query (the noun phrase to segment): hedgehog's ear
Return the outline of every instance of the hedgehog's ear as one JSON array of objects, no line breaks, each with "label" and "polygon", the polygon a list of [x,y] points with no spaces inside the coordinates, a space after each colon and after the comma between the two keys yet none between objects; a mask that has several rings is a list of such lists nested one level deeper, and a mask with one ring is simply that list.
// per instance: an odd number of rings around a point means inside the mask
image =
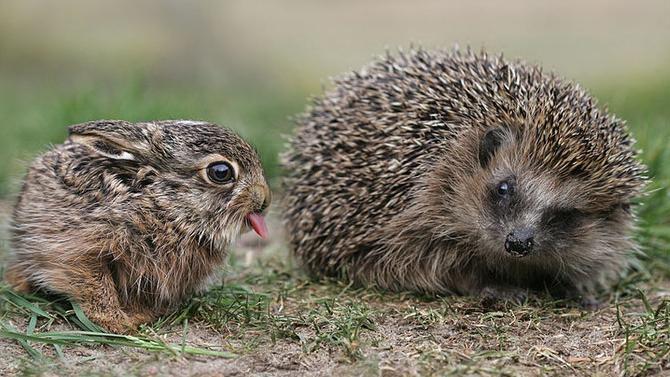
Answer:
[{"label": "hedgehog's ear", "polygon": [[499,127],[487,131],[482,138],[479,145],[479,161],[482,168],[486,167],[495,153],[503,144],[507,134],[509,130],[505,127]]},{"label": "hedgehog's ear", "polygon": [[150,149],[150,134],[153,130],[143,126],[123,121],[111,121],[103,120],[73,125],[69,127],[69,141],[77,143],[87,145],[106,157],[121,160],[135,160],[138,155],[146,155]]}]

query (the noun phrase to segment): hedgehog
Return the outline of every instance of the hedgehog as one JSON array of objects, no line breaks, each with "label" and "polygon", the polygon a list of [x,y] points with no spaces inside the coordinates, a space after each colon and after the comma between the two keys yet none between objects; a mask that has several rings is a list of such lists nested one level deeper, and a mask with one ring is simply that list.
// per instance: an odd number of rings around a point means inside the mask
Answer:
[{"label": "hedgehog", "polygon": [[341,77],[297,119],[297,128],[281,161],[286,172],[284,183],[284,220],[291,249],[312,276],[337,278],[380,289],[432,295],[458,294],[517,301],[527,298],[529,292],[542,292],[594,306],[597,295],[609,290],[633,264],[640,250],[632,237],[636,222],[635,210],[647,182],[646,173],[624,122],[599,106],[594,98],[578,85],[521,60],[508,61],[501,56],[467,50],[428,51],[420,48],[383,56],[361,70]]}]

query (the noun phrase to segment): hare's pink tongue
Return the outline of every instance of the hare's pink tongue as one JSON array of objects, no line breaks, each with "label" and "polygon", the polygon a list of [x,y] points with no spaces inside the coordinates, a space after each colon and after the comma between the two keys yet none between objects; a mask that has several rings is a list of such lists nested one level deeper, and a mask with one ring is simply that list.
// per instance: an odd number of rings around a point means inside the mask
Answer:
[{"label": "hare's pink tongue", "polygon": [[257,213],[251,213],[246,216],[247,220],[254,231],[263,239],[268,239],[268,229],[265,220],[263,216]]}]

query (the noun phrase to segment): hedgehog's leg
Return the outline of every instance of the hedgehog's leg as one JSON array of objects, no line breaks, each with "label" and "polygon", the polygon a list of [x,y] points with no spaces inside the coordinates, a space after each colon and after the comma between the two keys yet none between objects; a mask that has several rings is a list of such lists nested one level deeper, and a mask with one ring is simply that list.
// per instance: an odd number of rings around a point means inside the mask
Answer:
[{"label": "hedgehog's leg", "polygon": [[485,286],[479,293],[482,306],[486,308],[496,308],[502,305],[503,306],[508,303],[514,305],[523,305],[528,299],[528,290],[516,287],[506,286]]},{"label": "hedgehog's leg", "polygon": [[602,303],[591,290],[581,289],[570,283],[565,283],[550,288],[549,291],[552,297],[566,301],[566,305],[573,306],[577,305],[583,309],[593,311],[599,309],[602,305]]},{"label": "hedgehog's leg", "polygon": [[597,299],[593,293],[586,291],[583,292],[575,288],[569,290],[565,290],[562,295],[555,296],[565,299],[568,303],[568,305],[577,305],[581,308],[585,310],[592,311],[599,309],[602,305],[601,301]]},{"label": "hedgehog's leg", "polygon": [[593,311],[600,309],[602,305],[602,302],[595,297],[594,295],[590,294],[583,294],[585,295],[581,295],[581,297],[578,302],[579,302],[580,307],[586,310]]},{"label": "hedgehog's leg", "polygon": [[529,293],[527,289],[508,284],[493,282],[482,279],[481,277],[487,274],[479,269],[473,269],[465,267],[461,267],[460,271],[452,271],[446,275],[445,285],[455,292],[460,294],[479,298],[483,308],[496,308],[505,304],[521,305],[527,301]]}]

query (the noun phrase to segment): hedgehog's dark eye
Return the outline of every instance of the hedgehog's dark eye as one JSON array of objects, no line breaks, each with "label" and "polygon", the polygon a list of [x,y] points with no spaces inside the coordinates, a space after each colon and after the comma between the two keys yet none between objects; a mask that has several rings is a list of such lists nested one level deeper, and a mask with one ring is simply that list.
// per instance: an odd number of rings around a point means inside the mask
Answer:
[{"label": "hedgehog's dark eye", "polygon": [[514,191],[514,186],[512,182],[507,180],[500,182],[496,187],[496,191],[499,196],[503,197],[507,197],[512,195]]},{"label": "hedgehog's dark eye", "polygon": [[234,180],[234,169],[229,163],[225,162],[214,162],[207,167],[207,173],[208,177],[212,182],[220,184],[227,183]]}]

